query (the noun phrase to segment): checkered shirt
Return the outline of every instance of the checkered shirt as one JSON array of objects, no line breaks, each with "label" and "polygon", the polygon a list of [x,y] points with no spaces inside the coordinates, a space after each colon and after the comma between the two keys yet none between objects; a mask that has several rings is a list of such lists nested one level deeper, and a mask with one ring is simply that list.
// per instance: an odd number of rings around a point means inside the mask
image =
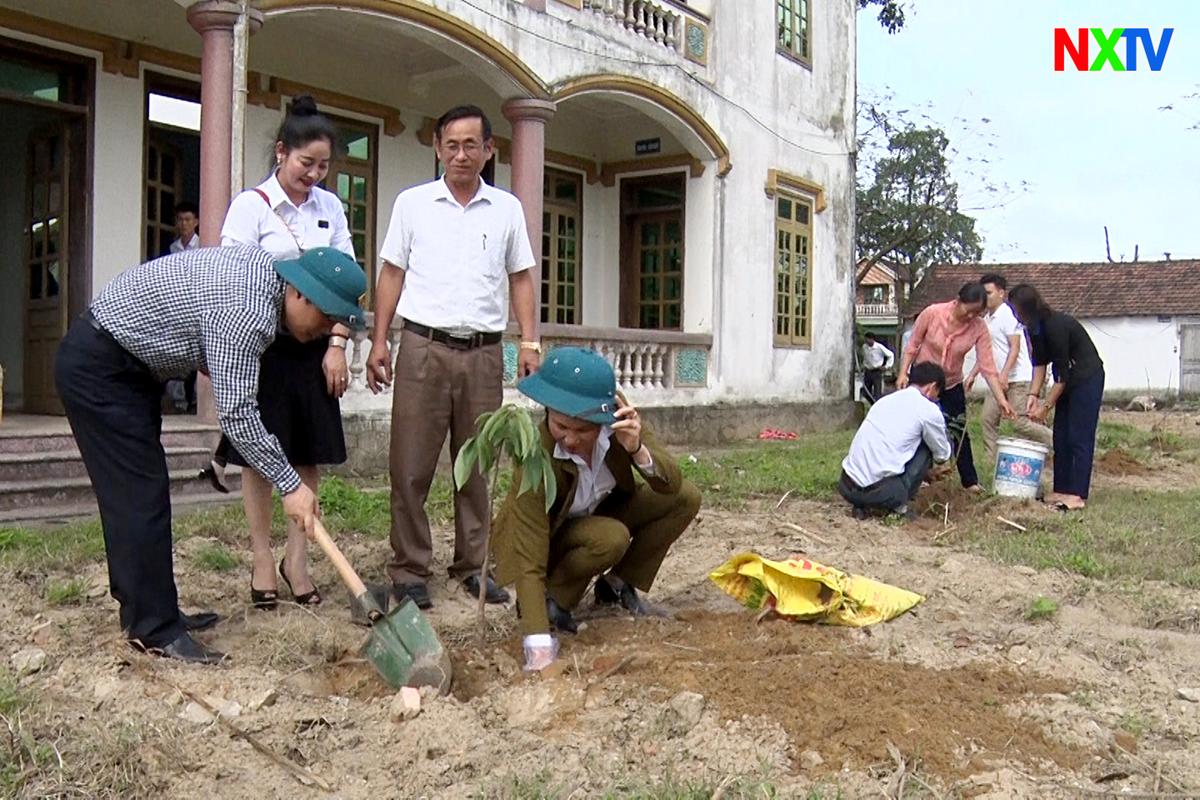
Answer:
[{"label": "checkered shirt", "polygon": [[220,427],[248,463],[286,494],[302,484],[296,471],[290,466],[277,438],[265,429],[257,404],[260,357],[278,333],[286,284],[274,269],[274,259],[267,251],[248,246],[198,248],[163,257],[122,272],[91,304],[91,313],[124,349],[142,361],[159,380],[183,376],[198,368],[211,377]]}]

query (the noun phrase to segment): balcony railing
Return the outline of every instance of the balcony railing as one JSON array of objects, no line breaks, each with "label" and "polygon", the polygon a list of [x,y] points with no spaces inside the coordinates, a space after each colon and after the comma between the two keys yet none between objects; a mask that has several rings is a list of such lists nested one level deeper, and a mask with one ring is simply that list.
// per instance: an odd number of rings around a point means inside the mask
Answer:
[{"label": "balcony railing", "polygon": [[[679,390],[703,389],[708,388],[712,339],[710,335],[667,331],[546,324],[539,328],[546,356],[557,345],[571,345],[593,349],[602,354],[613,367],[619,388],[640,393],[640,403]],[[343,410],[349,412],[390,408],[391,402],[390,391],[374,396],[366,383],[366,361],[372,344],[366,330],[353,333],[347,354],[350,374],[350,383],[343,401]],[[511,329],[503,344],[505,386],[512,387],[516,381],[518,338],[515,329]],[[389,349],[394,359],[401,332],[396,320],[388,334]]]},{"label": "balcony railing", "polygon": [[639,37],[676,52],[702,65],[706,65],[708,60],[708,18],[683,4],[667,0],[582,0],[582,9],[624,29],[631,35]]},{"label": "balcony railing", "polygon": [[896,317],[898,314],[898,308],[896,304],[892,303],[867,303],[867,304],[856,304],[856,315],[860,318]]}]

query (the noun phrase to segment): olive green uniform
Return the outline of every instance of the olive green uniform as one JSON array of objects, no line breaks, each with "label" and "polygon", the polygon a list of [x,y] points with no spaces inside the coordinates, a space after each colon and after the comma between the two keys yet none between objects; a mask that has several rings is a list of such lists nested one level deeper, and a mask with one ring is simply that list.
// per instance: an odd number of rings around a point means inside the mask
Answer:
[{"label": "olive green uniform", "polygon": [[512,487],[495,521],[492,535],[499,584],[514,583],[521,614],[521,631],[526,635],[549,632],[545,601],[548,595],[563,609],[573,609],[583,597],[592,578],[611,569],[613,574],[642,592],[649,590],[669,549],[698,513],[701,497],[697,487],[684,479],[672,456],[659,445],[647,426],[642,428],[642,441],[653,458],[652,474],[641,473],[645,483],[635,481],[633,457],[614,440],[604,460],[615,481],[615,487],[591,516],[568,518],[578,483],[578,467],[571,461],[554,458],[555,442],[544,421],[541,427],[542,447],[550,455],[557,494],[549,513],[545,509],[545,491],[541,487],[516,495],[522,479],[519,472],[513,476]]}]

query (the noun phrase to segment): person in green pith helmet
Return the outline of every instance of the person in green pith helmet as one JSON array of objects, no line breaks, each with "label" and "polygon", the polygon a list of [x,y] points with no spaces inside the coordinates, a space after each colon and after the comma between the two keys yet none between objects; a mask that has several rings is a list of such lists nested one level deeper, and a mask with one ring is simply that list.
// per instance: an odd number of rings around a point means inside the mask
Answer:
[{"label": "person in green pith helmet", "polygon": [[541,670],[553,661],[559,648],[550,630],[573,633],[578,629],[572,613],[594,577],[597,605],[620,605],[635,615],[653,614],[653,609],[638,593],[649,591],[668,551],[698,513],[702,498],[698,487],[683,478],[675,459],[659,444],[635,408],[617,392],[613,369],[600,354],[584,348],[560,347],[550,353],[538,372],[518,382],[518,390],[547,408],[541,428],[542,446],[550,456],[557,493],[549,512],[545,507],[545,490],[540,487],[517,495],[522,476],[514,475],[510,492],[496,518],[493,537],[499,583],[515,583],[528,670]]}]

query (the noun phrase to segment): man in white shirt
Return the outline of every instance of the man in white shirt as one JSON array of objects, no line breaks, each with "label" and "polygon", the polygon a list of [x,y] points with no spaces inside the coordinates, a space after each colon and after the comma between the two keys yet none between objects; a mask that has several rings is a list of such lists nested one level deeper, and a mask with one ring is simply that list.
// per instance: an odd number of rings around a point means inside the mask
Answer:
[{"label": "man in white shirt", "polygon": [[[1000,382],[1013,409],[1025,409],[1032,378],[1032,366],[1029,356],[1023,328],[1007,302],[1007,285],[1004,277],[994,273],[982,275],[981,282],[987,292],[987,310],[983,318],[989,330]],[[1001,413],[992,393],[988,391],[982,414],[982,431],[988,463],[994,467],[997,456],[997,443]],[[1050,428],[1031,419],[1026,415],[1019,415],[1013,421],[1013,425],[1022,437],[1053,447],[1053,434]],[[979,372],[975,368],[965,382],[965,388],[970,391]]]},{"label": "man in white shirt", "polygon": [[[536,331],[536,289],[531,268],[535,266],[522,207],[516,196],[484,183],[480,173],[494,152],[491,125],[483,111],[471,105],[448,110],[435,124],[435,149],[445,169],[444,178],[408,189],[397,197],[381,253],[383,265],[375,293],[375,318],[366,378],[373,392],[392,384],[393,369],[387,343],[392,318],[398,309],[404,327],[395,361],[390,453],[392,559],[387,568],[398,599],[411,598],[422,610],[432,606],[427,584],[431,576],[432,540],[424,504],[448,430],[452,460],[475,430],[476,418],[502,404],[503,365],[501,341],[506,326],[510,295],[521,333],[517,370],[519,378],[537,371],[541,350]],[[455,554],[449,572],[471,595],[477,594],[491,512],[487,483],[477,470],[455,497]],[[509,595],[489,578],[484,591],[489,602],[506,603]]]},{"label": "man in white shirt", "polygon": [[864,336],[865,341],[862,347],[862,363],[864,371],[864,386],[870,397],[871,402],[875,402],[882,396],[883,382],[883,375],[885,371],[891,369],[894,363],[894,353],[878,341],[874,333],[868,331]]},{"label": "man in white shirt", "polygon": [[199,247],[198,220],[198,209],[195,203],[184,201],[177,204],[174,210],[175,220],[175,227],[177,238],[169,245],[169,254],[174,254]]},{"label": "man in white shirt", "polygon": [[843,462],[838,488],[840,493],[852,506],[856,517],[862,519],[870,510],[915,517],[908,505],[914,498],[934,462],[945,465],[934,472],[945,473],[949,468],[952,451],[938,399],[945,385],[945,374],[940,366],[931,362],[920,362],[912,367],[908,387],[883,397],[872,406],[852,441],[849,453]]}]

